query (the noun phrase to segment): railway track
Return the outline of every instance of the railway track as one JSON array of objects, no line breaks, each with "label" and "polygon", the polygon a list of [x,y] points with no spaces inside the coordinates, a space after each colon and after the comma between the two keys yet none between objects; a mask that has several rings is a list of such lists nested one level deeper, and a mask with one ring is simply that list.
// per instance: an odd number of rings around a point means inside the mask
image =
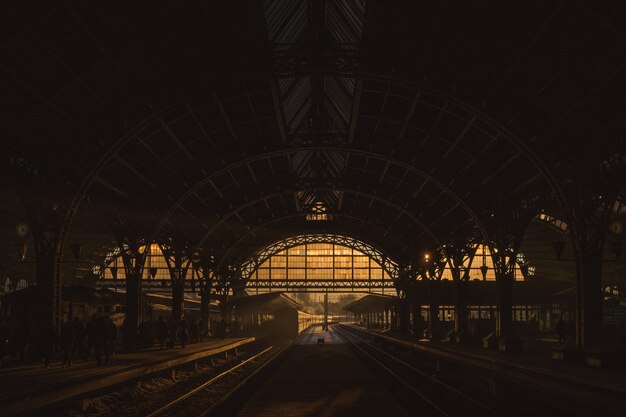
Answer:
[{"label": "railway track", "polygon": [[[279,347],[271,346],[232,367],[212,377],[199,385],[149,413],[145,417],[164,417],[173,416],[208,417],[232,415],[237,411],[236,407],[240,406],[251,393],[265,375],[269,374],[288,354],[299,341],[309,333],[307,329],[298,338],[285,346]],[[217,382],[248,366],[256,367],[235,385],[226,389],[218,390],[219,397],[215,398],[217,392],[210,392]],[[200,399],[204,395],[213,397],[207,400],[207,398]]]},{"label": "railway track", "polygon": [[394,393],[398,394],[407,407],[413,411],[425,416],[440,416],[449,417],[462,416],[503,417],[500,413],[482,402],[470,397],[462,392],[431,375],[417,368],[405,360],[390,353],[373,344],[368,340],[341,326],[334,326],[334,330],[355,352],[360,358],[378,374],[392,385]]}]

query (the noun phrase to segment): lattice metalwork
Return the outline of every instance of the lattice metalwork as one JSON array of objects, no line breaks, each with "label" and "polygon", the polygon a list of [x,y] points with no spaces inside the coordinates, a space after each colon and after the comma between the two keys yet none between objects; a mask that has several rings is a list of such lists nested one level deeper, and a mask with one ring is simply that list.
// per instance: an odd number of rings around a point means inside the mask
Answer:
[{"label": "lattice metalwork", "polygon": [[246,287],[247,292],[256,291],[257,293],[270,292],[350,292],[372,292],[395,295],[396,291],[393,280],[388,279],[379,279],[375,280],[290,280],[270,281],[268,280],[250,281]]},{"label": "lattice metalwork", "polygon": [[[373,286],[380,288],[393,285],[392,282],[399,277],[399,268],[397,263],[388,257],[381,251],[357,239],[347,236],[332,234],[308,234],[294,236],[275,243],[257,253],[241,266],[241,276],[249,282],[256,273],[255,282],[272,281],[271,273],[274,269],[281,272],[280,276],[275,276],[274,283],[266,283],[254,284],[263,286],[292,285],[279,283],[290,281],[302,286],[310,282],[324,282],[326,286],[331,286],[331,282],[338,282],[340,286],[347,287],[357,285]],[[306,245],[323,244],[332,245],[329,253],[323,253],[324,257],[332,259],[332,263],[328,265],[316,265],[313,259],[308,259],[306,255]],[[295,248],[301,247],[304,255],[292,257],[291,265],[284,264]],[[271,261],[276,256],[275,262],[281,262],[276,268],[272,268]],[[302,264],[295,265],[293,260],[297,260]],[[346,249],[351,252],[343,253]],[[261,273],[266,274],[259,277]],[[345,272],[350,272],[349,276]]]}]

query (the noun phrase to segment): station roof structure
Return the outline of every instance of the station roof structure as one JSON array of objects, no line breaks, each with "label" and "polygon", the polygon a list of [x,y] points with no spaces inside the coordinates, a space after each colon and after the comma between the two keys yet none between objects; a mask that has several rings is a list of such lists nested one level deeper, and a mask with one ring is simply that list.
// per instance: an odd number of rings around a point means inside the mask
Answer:
[{"label": "station roof structure", "polygon": [[376,294],[369,294],[361,298],[344,306],[344,310],[355,314],[372,313],[377,313],[388,310],[397,305],[399,301],[398,297]]},{"label": "station roof structure", "polygon": [[252,311],[272,313],[278,310],[287,309],[302,310],[302,305],[290,297],[282,293],[274,292],[276,293],[270,293],[255,295],[248,295],[235,298],[231,301],[238,314],[242,312],[254,312]]},{"label": "station roof structure", "polygon": [[[616,206],[613,215],[623,218],[626,81],[626,11],[621,2],[582,1],[497,3],[436,1],[432,2],[365,0],[267,0],[190,3],[160,1],[120,2],[9,2],[0,14],[2,64],[0,120],[2,181],[2,251],[11,266],[17,226],[26,222],[34,233],[60,233],[66,260],[71,259],[69,243],[83,243],[82,264],[63,264],[67,281],[89,279],[90,265],[100,263],[116,239],[110,228],[154,242],[177,238],[209,251],[222,262],[236,265],[271,244],[296,235],[327,233],[349,236],[378,248],[402,263],[459,235],[484,237],[491,232],[490,218],[525,207],[541,216],[527,228],[522,248],[543,278],[573,281],[574,269],[555,262],[552,243],[568,239],[562,227],[575,219],[563,205],[576,200],[581,183],[589,184],[587,200]],[[12,270],[26,274],[29,267],[25,262]],[[618,275],[623,262],[609,265]],[[37,252],[30,241],[27,260]],[[573,258],[567,247],[562,258]]]}]

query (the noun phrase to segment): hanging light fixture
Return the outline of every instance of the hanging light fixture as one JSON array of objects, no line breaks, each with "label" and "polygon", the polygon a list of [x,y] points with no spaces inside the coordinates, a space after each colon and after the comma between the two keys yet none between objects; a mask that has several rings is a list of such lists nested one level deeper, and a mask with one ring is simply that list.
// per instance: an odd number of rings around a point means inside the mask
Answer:
[{"label": "hanging light fixture", "polygon": [[113,279],[115,280],[117,279],[118,267],[116,266],[112,266],[108,269],[110,269]]},{"label": "hanging light fixture", "polygon": [[159,270],[155,267],[150,267],[149,270],[150,275],[153,280],[154,280],[158,271]]}]

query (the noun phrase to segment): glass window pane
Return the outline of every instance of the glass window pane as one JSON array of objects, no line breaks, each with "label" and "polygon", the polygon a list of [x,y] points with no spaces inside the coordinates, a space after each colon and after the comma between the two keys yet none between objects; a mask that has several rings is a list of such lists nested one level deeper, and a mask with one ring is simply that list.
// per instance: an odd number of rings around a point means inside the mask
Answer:
[{"label": "glass window pane", "polygon": [[295,269],[289,268],[288,273],[288,279],[292,280],[305,279],[305,269]]}]

